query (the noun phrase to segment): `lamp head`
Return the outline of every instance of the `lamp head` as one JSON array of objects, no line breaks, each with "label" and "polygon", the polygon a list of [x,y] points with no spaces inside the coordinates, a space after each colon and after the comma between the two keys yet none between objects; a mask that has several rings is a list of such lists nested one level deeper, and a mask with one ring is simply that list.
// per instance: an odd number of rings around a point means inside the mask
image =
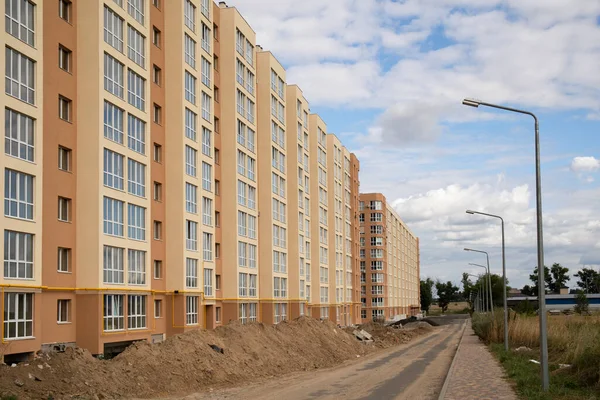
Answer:
[{"label": "lamp head", "polygon": [[470,251],[472,250],[468,248],[464,248],[464,251]]},{"label": "lamp head", "polygon": [[462,102],[463,105],[469,106],[477,108],[480,104],[481,103],[477,101],[472,99],[464,99]]},{"label": "lamp head", "polygon": [[466,213],[469,214],[475,214],[475,211],[471,210],[466,210]]}]

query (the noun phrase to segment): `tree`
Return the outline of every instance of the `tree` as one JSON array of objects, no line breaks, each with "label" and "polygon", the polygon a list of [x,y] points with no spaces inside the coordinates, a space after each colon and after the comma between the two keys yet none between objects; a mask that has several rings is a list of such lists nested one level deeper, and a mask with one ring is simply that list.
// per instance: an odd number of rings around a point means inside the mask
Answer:
[{"label": "tree", "polygon": [[537,291],[531,286],[530,285],[526,285],[521,289],[521,293],[526,296],[533,296],[537,295]]},{"label": "tree", "polygon": [[[538,292],[538,268],[537,266],[534,270],[532,275],[530,275],[530,279],[533,283],[532,289],[534,297],[535,296],[537,296]],[[544,265],[545,284],[546,292],[547,292],[549,287],[553,284],[553,280],[548,267]]]},{"label": "tree", "polygon": [[568,276],[569,269],[563,266],[559,263],[554,263],[550,269],[550,273],[552,277],[552,281],[549,284],[549,288],[551,292],[555,293],[559,293],[562,288],[566,286],[566,282],[570,280],[569,274]]},{"label": "tree", "polygon": [[472,300],[471,296],[474,291],[474,287],[472,282],[470,281],[468,272],[467,274],[465,271],[462,275],[462,279],[461,282],[463,286],[463,291],[462,293],[465,299],[468,303],[470,308],[472,308],[472,304],[473,298]]},{"label": "tree", "polygon": [[579,291],[579,292],[576,297],[576,304],[574,308],[575,312],[579,314],[586,313],[588,312],[589,305],[589,301],[586,295],[583,291]]},{"label": "tree", "polygon": [[590,268],[584,268],[573,275],[578,278],[577,286],[588,293],[600,293],[600,273]]},{"label": "tree", "polygon": [[425,280],[420,280],[420,293],[421,309],[428,312],[430,307],[433,302],[433,293],[432,288],[434,283],[429,277]]},{"label": "tree", "polygon": [[[493,305],[497,307],[503,307],[503,289],[504,289],[501,276],[492,273],[491,277],[492,297]],[[487,294],[488,287],[489,287],[487,274],[481,276],[476,283],[476,286],[485,287],[486,293],[489,299],[489,294]],[[507,279],[506,285],[507,293],[509,289]]]},{"label": "tree", "polygon": [[435,285],[437,291],[438,297],[438,304],[441,309],[443,314],[447,310],[448,306],[452,301],[459,290],[459,288],[453,285],[451,281],[444,283],[438,281]]}]

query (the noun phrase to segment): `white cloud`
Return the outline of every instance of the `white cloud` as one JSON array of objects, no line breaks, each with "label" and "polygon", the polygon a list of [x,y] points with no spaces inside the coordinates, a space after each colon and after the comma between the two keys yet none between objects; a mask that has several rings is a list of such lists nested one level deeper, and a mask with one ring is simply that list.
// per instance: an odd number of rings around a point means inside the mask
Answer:
[{"label": "white cloud", "polygon": [[589,156],[585,157],[575,157],[572,161],[571,166],[571,170],[575,172],[591,172],[596,171],[600,169],[600,160],[595,158],[596,157]]}]

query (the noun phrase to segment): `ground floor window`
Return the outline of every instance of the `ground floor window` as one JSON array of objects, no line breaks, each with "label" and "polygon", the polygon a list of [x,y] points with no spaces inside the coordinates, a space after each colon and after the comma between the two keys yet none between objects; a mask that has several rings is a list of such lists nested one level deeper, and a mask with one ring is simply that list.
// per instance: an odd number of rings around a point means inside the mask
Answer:
[{"label": "ground floor window", "polygon": [[29,293],[5,293],[4,298],[4,339],[20,339],[33,337],[33,294]]},{"label": "ground floor window", "polygon": [[186,325],[198,325],[198,296],[188,296],[186,299]]},{"label": "ground floor window", "polygon": [[300,316],[304,316],[305,314],[305,305],[304,303],[300,303],[299,306],[299,314]]},{"label": "ground floor window", "polygon": [[70,316],[71,318],[71,300],[67,299],[59,299],[57,302],[57,322],[60,323],[67,323],[71,321]]},{"label": "ground floor window", "polygon": [[215,312],[215,318],[216,322],[221,322],[221,307],[216,307]]},{"label": "ground floor window", "polygon": [[372,316],[373,320],[377,320],[384,319],[384,310],[382,309],[373,309],[372,312]]},{"label": "ground floor window", "polygon": [[275,318],[274,320],[276,324],[282,321],[286,320],[287,314],[287,304],[285,303],[275,303],[274,306],[274,313]]},{"label": "ground floor window", "polygon": [[142,329],[147,327],[146,322],[146,296],[142,295],[128,295],[128,329]]},{"label": "ground floor window", "polygon": [[365,319],[367,318],[367,314],[366,310],[361,310],[361,319]]},{"label": "ground floor window", "polygon": [[320,307],[320,318],[323,319],[328,319],[329,317],[329,307]]},{"label": "ground floor window", "polygon": [[239,319],[242,324],[245,324],[249,322],[257,322],[257,303],[239,303]]},{"label": "ground floor window", "polygon": [[116,331],[124,329],[124,295],[108,294],[104,296],[104,300],[103,304],[104,312],[103,311],[104,319],[104,331]]}]

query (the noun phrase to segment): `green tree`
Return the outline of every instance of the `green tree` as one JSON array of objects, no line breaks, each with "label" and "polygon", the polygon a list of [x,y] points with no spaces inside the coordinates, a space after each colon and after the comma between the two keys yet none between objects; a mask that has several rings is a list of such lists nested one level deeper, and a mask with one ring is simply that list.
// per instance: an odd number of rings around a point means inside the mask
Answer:
[{"label": "green tree", "polygon": [[526,296],[534,296],[538,293],[537,292],[533,287],[529,285],[525,285],[521,290],[521,293]]},{"label": "green tree", "polygon": [[452,302],[459,290],[458,286],[454,286],[452,282],[448,281],[447,283],[443,283],[439,281],[435,285],[438,297],[438,304],[441,309],[443,314],[446,311],[450,302]]},{"label": "green tree", "polygon": [[583,291],[578,291],[578,293],[576,297],[576,304],[574,308],[575,312],[579,314],[586,313],[588,312],[589,305],[589,301],[586,295]]},{"label": "green tree", "polygon": [[588,293],[600,293],[600,273],[590,268],[584,268],[573,275],[578,278],[577,286]]},{"label": "green tree", "polygon": [[472,308],[472,301],[471,296],[473,292],[474,287],[472,282],[471,282],[469,278],[469,274],[467,272],[463,272],[461,281],[463,288],[462,294],[464,298],[468,303],[470,308]]},{"label": "green tree", "polygon": [[[532,287],[532,291],[534,296],[537,296],[538,292],[538,267],[536,267],[533,272],[534,273],[530,275],[530,279],[533,283]],[[553,283],[552,275],[550,273],[550,269],[546,266],[544,266],[544,276],[546,293],[547,293],[549,288]]]},{"label": "green tree", "polygon": [[[494,306],[499,307],[503,307],[503,289],[504,289],[501,276],[494,274],[491,275],[492,298]],[[487,293],[488,287],[489,287],[487,274],[481,276],[475,284],[480,287],[484,287]],[[508,293],[509,288],[507,279],[507,286],[506,288]],[[485,295],[489,296],[489,294]]]},{"label": "green tree", "polygon": [[428,312],[430,307],[433,302],[433,290],[432,290],[434,283],[429,277],[424,280],[420,280],[420,293],[421,309]]},{"label": "green tree", "polygon": [[560,293],[560,289],[566,286],[566,282],[570,280],[570,278],[568,274],[569,270],[568,268],[564,267],[559,263],[554,263],[550,269],[550,273],[552,277],[552,281],[549,284],[549,288],[551,292],[556,293]]}]

